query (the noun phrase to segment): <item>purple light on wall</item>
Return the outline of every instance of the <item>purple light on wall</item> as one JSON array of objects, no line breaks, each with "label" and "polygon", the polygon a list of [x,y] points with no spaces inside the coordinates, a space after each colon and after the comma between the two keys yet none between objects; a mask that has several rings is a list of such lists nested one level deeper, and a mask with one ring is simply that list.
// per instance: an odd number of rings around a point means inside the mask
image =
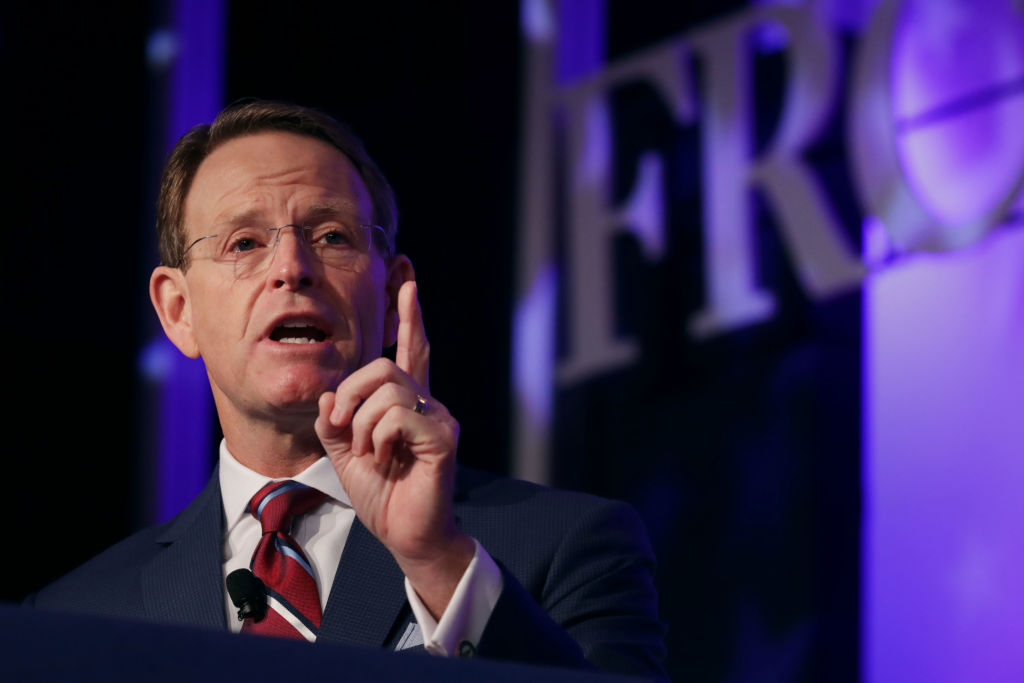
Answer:
[{"label": "purple light on wall", "polygon": [[225,21],[226,21],[224,0],[174,0],[174,19],[178,50],[172,79],[171,108],[169,120],[167,145],[168,149],[193,125],[211,122],[221,108],[223,100]]},{"label": "purple light on wall", "polygon": [[865,286],[865,407],[864,584],[865,672],[867,681],[1024,681],[1024,651],[1018,646],[1024,631],[1024,438],[1024,229],[1007,230],[963,254],[913,258],[868,279]]},{"label": "purple light on wall", "polygon": [[[864,419],[863,668],[866,681],[1024,681],[1024,535],[1024,256],[1024,230],[1019,222],[1002,226],[980,242],[958,252],[938,255],[908,255],[866,279],[864,287]],[[1024,169],[1024,92],[1011,85],[1024,75],[1024,12],[996,0],[983,2],[905,2],[892,53],[893,122],[900,130],[900,155],[912,189],[938,222],[954,225],[977,218],[1013,190]],[[886,251],[871,220],[865,239],[874,261]]]},{"label": "purple light on wall", "polygon": [[[212,402],[203,361],[187,359],[161,334],[144,349],[140,357],[143,373],[160,384],[159,428],[154,507],[152,513],[156,521],[163,521],[175,515],[202,489],[210,474],[212,430]],[[166,130],[166,144],[168,151],[181,135],[194,125],[212,120],[220,109],[223,98],[223,77],[225,16],[223,0],[175,0],[173,6],[174,30],[158,32],[150,42],[150,58],[169,59],[172,67]]]},{"label": "purple light on wall", "polygon": [[586,2],[579,2],[575,0],[558,0],[557,5],[558,28],[557,57],[557,82],[564,85],[593,74],[597,70],[605,63],[605,35],[606,13],[604,0],[590,0]]}]

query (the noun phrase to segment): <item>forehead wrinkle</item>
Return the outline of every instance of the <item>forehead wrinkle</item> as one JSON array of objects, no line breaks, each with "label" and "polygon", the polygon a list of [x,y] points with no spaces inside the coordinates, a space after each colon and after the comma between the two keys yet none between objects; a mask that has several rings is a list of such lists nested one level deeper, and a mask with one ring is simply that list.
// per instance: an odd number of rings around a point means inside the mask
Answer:
[{"label": "forehead wrinkle", "polygon": [[309,174],[322,178],[333,177],[345,184],[350,183],[350,176],[354,174],[358,176],[352,164],[344,154],[338,152],[336,157],[314,160],[311,164],[309,160],[297,161],[291,166],[266,172],[257,172],[248,179],[247,185],[251,186],[263,184],[274,185],[303,184]]},{"label": "forehead wrinkle", "polygon": [[268,202],[264,196],[250,196],[239,202],[233,202],[213,217],[212,225],[219,226],[239,226],[247,224],[267,222]]}]

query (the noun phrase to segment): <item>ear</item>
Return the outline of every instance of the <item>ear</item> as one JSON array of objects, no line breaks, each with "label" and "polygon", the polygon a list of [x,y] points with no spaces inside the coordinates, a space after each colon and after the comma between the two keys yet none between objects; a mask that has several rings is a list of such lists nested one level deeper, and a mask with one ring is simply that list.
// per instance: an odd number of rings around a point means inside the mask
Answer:
[{"label": "ear", "polygon": [[187,285],[184,274],[181,270],[164,266],[159,266],[153,270],[150,281],[150,298],[166,335],[184,355],[190,358],[198,358],[200,354],[193,330],[191,319],[191,311]]},{"label": "ear", "polygon": [[415,273],[411,261],[403,254],[397,254],[387,264],[385,288],[387,297],[383,333],[383,345],[385,349],[397,343],[399,321],[398,306],[398,293],[405,282],[415,280]]}]

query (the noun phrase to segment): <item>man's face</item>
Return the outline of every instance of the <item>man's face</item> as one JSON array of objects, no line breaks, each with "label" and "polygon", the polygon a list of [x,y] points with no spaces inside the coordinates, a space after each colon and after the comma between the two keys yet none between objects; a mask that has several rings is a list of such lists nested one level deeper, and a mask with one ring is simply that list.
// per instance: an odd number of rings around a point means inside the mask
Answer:
[{"label": "man's face", "polygon": [[[221,419],[246,416],[280,419],[289,415],[316,414],[316,401],[324,391],[333,390],[351,372],[379,356],[383,345],[394,341],[396,284],[393,269],[373,248],[354,266],[342,269],[321,263],[293,228],[281,231],[276,250],[265,270],[239,278],[230,264],[196,257],[183,278],[187,296],[184,310],[198,353],[203,356]],[[373,214],[369,193],[354,166],[340,151],[319,140],[283,132],[266,132],[230,140],[211,153],[200,165],[185,202],[186,245],[205,235],[222,234],[240,227],[272,227],[330,220],[334,211],[338,220],[370,224]]]}]

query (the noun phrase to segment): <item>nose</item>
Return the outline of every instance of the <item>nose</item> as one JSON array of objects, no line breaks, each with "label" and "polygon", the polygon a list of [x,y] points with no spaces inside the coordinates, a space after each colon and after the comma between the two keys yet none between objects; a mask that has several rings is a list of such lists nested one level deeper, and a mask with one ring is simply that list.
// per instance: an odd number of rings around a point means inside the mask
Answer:
[{"label": "nose", "polygon": [[303,236],[301,227],[288,225],[281,228],[277,232],[274,250],[267,276],[267,287],[271,289],[289,289],[296,290],[315,286],[318,282],[316,259]]}]

